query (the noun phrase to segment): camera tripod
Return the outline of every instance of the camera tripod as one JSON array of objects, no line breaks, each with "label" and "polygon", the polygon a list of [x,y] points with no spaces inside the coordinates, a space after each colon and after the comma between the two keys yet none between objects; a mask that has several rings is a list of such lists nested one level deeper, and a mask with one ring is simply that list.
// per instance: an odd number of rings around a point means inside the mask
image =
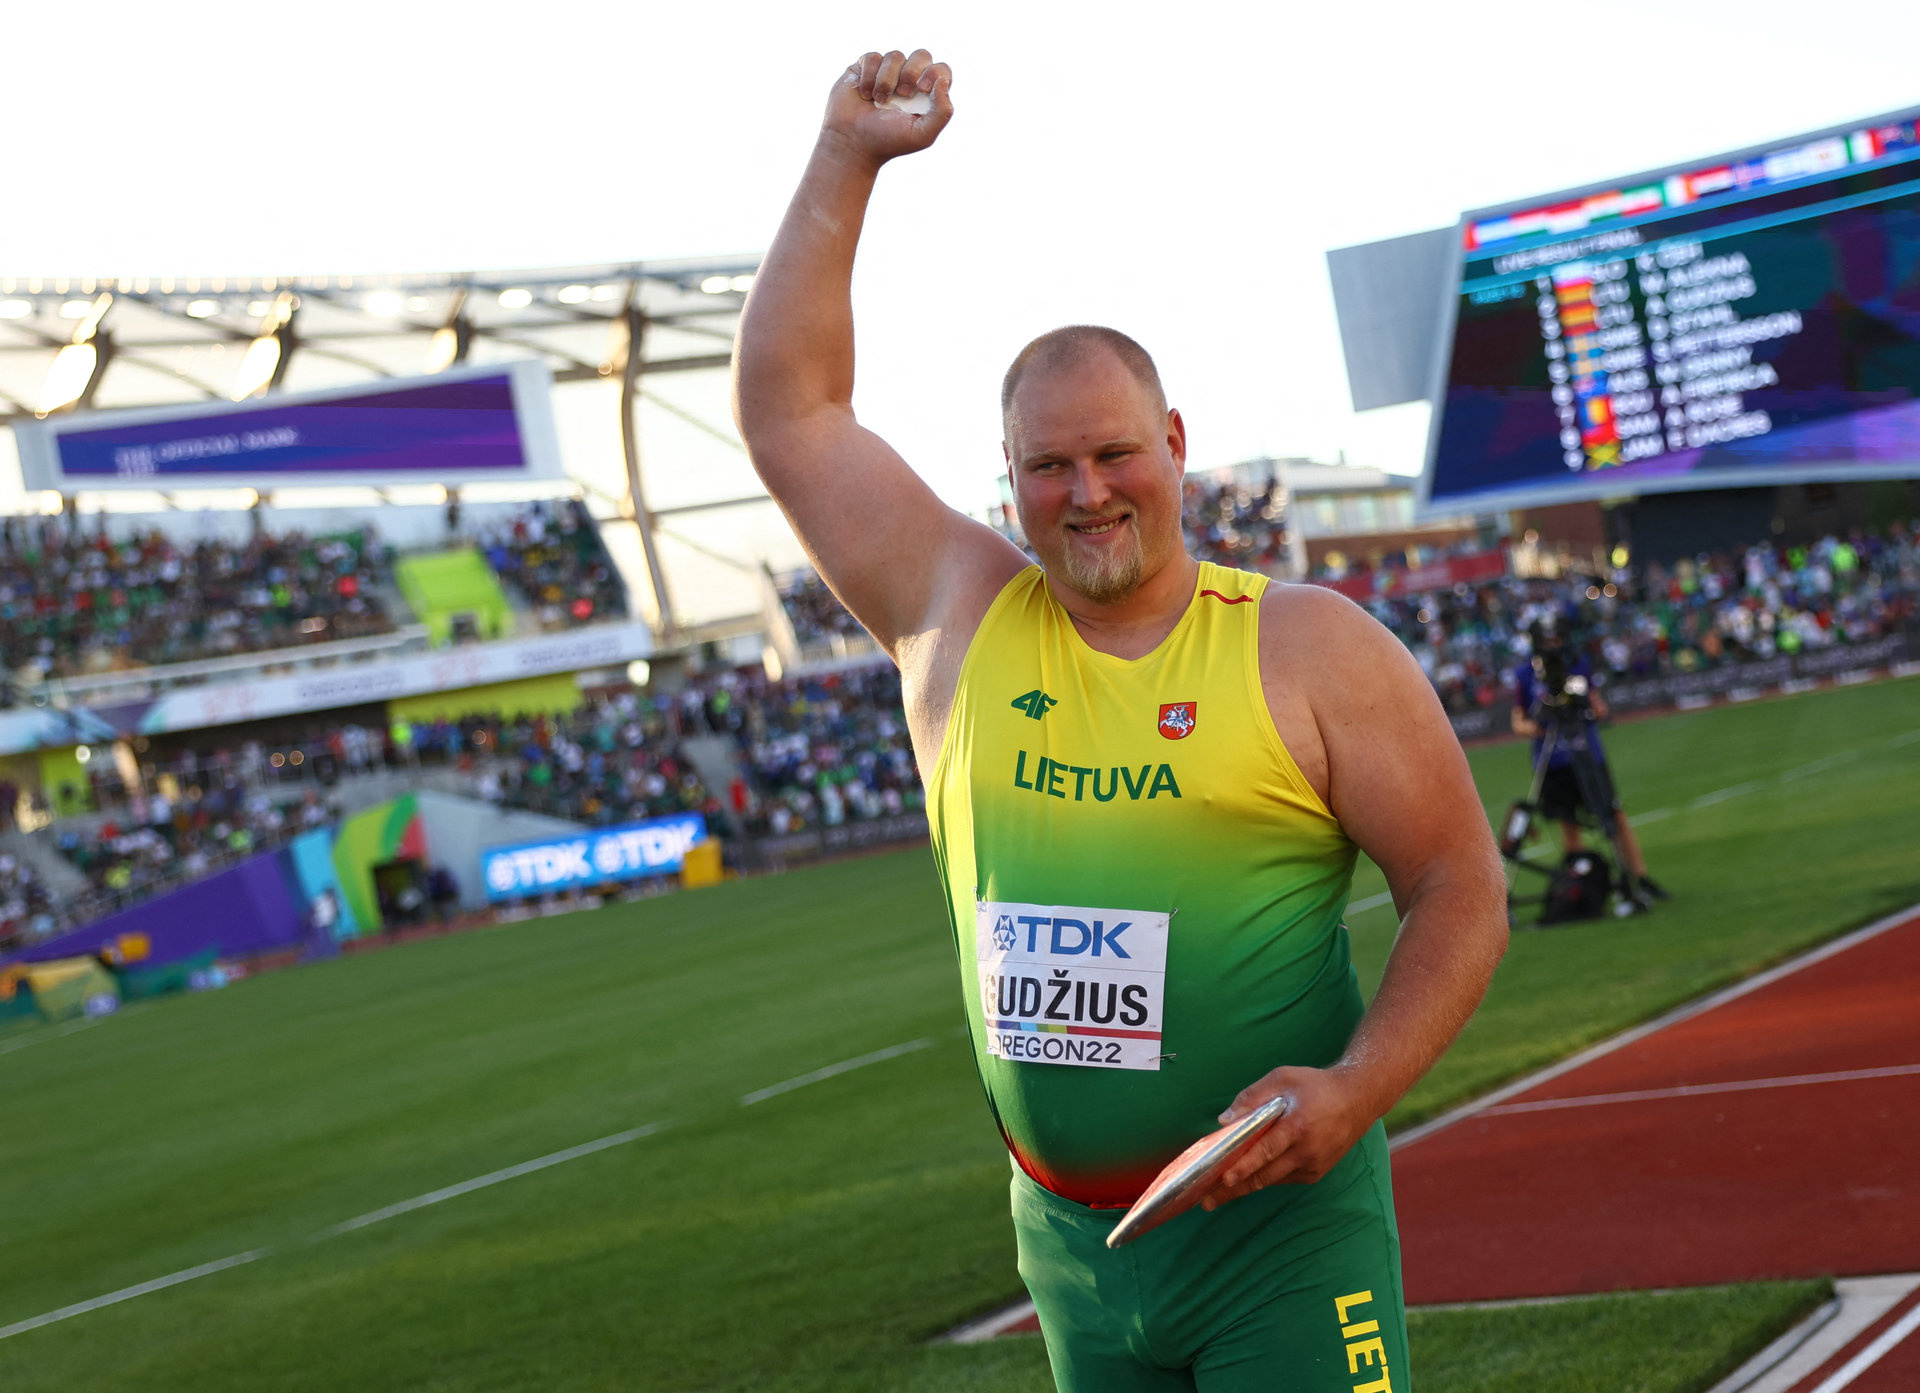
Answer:
[{"label": "camera tripod", "polygon": [[[1534,760],[1528,796],[1510,808],[1501,831],[1499,846],[1502,857],[1516,868],[1544,876],[1550,883],[1559,873],[1559,865],[1542,866],[1525,859],[1522,852],[1538,817],[1546,778],[1557,754],[1565,753],[1579,794],[1578,825],[1591,826],[1602,834],[1607,844],[1612,873],[1609,882],[1615,893],[1613,912],[1619,918],[1647,911],[1648,898],[1621,845],[1617,812],[1608,791],[1608,781],[1584,733],[1588,718],[1584,710],[1552,711],[1541,712],[1542,740]],[[1525,897],[1513,894],[1518,875],[1508,894],[1509,922],[1518,906],[1547,903],[1550,891]]]}]

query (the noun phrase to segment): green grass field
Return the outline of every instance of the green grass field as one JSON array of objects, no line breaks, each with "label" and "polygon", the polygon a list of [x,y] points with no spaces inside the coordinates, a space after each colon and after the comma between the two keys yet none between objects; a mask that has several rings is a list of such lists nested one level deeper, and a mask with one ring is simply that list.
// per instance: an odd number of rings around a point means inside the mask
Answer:
[{"label": "green grass field", "polygon": [[[228,1256],[266,1250],[252,1262],[0,1341],[0,1386],[10,1390],[316,1389],[1034,1390],[1047,1386],[1037,1341],[930,1350],[924,1339],[1019,1295],[1006,1212],[1007,1162],[981,1102],[961,1036],[953,954],[924,848],[625,906],[432,940],[139,1006],[87,1028],[38,1027],[1,1037],[0,1326]],[[1676,900],[1649,919],[1518,935],[1486,1005],[1457,1048],[1393,1116],[1403,1124],[1920,896],[1920,682],[1906,681],[1638,722],[1610,733],[1612,762],[1632,812],[1673,811],[1643,826],[1649,857]],[[1417,1317],[1422,1390],[1698,1389],[1817,1294],[1795,1285]],[[648,1123],[665,1130],[331,1237],[342,1220]],[[743,1107],[743,1095],[830,1064],[914,1039],[928,1046]],[[1523,781],[1525,750],[1511,744],[1473,752],[1489,804],[1504,807]],[[1356,953],[1371,982],[1391,942],[1391,910],[1355,914]],[[1732,786],[1744,791],[1690,811],[1693,801]],[[1381,888],[1369,869],[1355,898]]]}]

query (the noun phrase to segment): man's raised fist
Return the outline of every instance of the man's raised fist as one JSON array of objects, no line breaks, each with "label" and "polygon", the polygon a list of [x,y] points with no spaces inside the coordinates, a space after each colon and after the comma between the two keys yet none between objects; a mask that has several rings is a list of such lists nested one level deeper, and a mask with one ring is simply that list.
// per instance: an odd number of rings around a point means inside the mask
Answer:
[{"label": "man's raised fist", "polygon": [[946,64],[934,62],[927,50],[919,49],[906,56],[897,50],[886,53],[869,52],[847,69],[833,87],[822,129],[877,165],[895,157],[924,149],[933,142],[954,113],[950,96],[951,70]]}]

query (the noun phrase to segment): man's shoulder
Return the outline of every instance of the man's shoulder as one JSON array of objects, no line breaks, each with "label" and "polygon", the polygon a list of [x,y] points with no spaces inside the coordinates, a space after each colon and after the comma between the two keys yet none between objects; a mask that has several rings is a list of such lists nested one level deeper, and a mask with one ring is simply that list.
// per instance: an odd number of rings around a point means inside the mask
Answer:
[{"label": "man's shoulder", "polygon": [[1311,690],[1323,690],[1330,699],[1338,699],[1355,685],[1394,680],[1413,660],[1400,640],[1358,604],[1328,588],[1308,583],[1275,582],[1269,584],[1261,602],[1259,647],[1263,676],[1270,680],[1283,679]]},{"label": "man's shoulder", "polygon": [[1356,603],[1324,586],[1275,580],[1269,582],[1260,601],[1262,651],[1273,645],[1291,647],[1370,638],[1385,632],[1381,625]]}]

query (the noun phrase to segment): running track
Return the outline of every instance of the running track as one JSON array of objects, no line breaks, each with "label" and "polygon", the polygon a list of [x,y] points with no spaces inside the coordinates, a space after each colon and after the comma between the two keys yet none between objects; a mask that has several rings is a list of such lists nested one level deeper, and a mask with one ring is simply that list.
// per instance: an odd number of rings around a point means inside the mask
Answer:
[{"label": "running track", "polygon": [[[1409,1301],[1419,1305],[1828,1275],[1846,1276],[1920,1271],[1920,911],[1863,931],[1828,951],[1555,1073],[1403,1137],[1395,1148],[1394,1175]],[[1885,1329],[1904,1323],[1910,1331],[1846,1386],[1855,1391],[1920,1387],[1920,1318],[1900,1320],[1917,1296],[1886,1317]]]}]

